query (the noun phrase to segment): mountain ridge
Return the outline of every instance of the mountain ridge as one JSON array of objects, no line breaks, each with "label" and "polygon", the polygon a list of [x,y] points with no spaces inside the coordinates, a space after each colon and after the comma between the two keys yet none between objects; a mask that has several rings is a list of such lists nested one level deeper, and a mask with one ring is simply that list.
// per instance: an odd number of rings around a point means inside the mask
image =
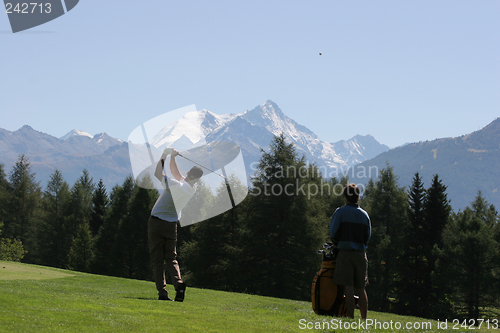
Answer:
[{"label": "mountain ridge", "polygon": [[[173,125],[167,126],[158,132],[150,141],[153,146],[171,145],[182,150],[194,145],[214,141],[227,141],[234,142],[241,146],[247,174],[253,173],[252,164],[260,159],[262,149],[266,150],[275,135],[284,133],[290,143],[296,144],[298,153],[305,155],[307,160],[327,169],[340,166],[345,167],[366,159],[379,152],[389,149],[388,147],[379,143],[372,137],[371,143],[377,147],[366,149],[369,153],[364,157],[365,147],[357,141],[363,141],[363,136],[357,135],[352,140],[344,140],[338,143],[323,142],[309,129],[290,118],[270,99],[266,102],[244,112],[219,115],[207,110],[186,113],[183,118],[177,120]],[[36,130],[26,125],[12,132],[0,128],[0,144],[1,162],[8,170],[14,165],[20,154],[25,154],[29,159],[38,177],[44,184],[56,168],[62,172],[68,182],[72,183],[78,178],[84,168],[95,173],[92,177],[107,179],[106,186],[111,187],[133,172],[128,155],[128,143],[111,137],[105,133],[91,135],[85,131],[73,129],[60,138]],[[335,149],[341,150],[342,154],[336,154]],[[193,126],[193,122],[199,127]]]},{"label": "mountain ridge", "polygon": [[112,138],[105,133],[99,133],[90,138],[86,135],[73,135],[63,139],[36,130],[27,124],[15,131],[0,130],[0,163],[4,164],[4,168],[8,173],[18,159],[19,155],[23,154],[29,159],[32,170],[36,175],[37,181],[41,181],[44,186],[51,175],[56,169],[61,171],[67,182],[72,183],[81,175],[83,169],[87,169],[92,174],[98,175],[109,185],[123,181],[123,173],[129,173],[130,163],[126,164],[123,158],[117,155],[127,156],[128,152],[127,144],[121,140]]},{"label": "mountain ridge", "polygon": [[[225,141],[237,143],[241,148],[247,171],[251,168],[252,163],[259,160],[261,154],[260,149],[266,150],[275,135],[284,134],[287,141],[296,145],[296,150],[300,155],[304,155],[309,162],[314,163],[327,173],[333,169],[346,168],[372,157],[381,152],[389,149],[389,147],[379,143],[372,137],[365,137],[357,135],[351,139],[335,143],[330,143],[322,141],[309,129],[290,118],[271,100],[267,100],[266,102],[244,112],[218,115],[206,110],[188,112],[174,123],[168,124],[155,135],[151,142],[154,147],[158,148],[162,145],[180,147],[187,149],[190,143],[192,148],[213,141]],[[181,140],[181,133],[190,133]],[[336,149],[341,150],[341,154],[336,153]],[[198,128],[194,128],[193,124],[198,124]],[[199,140],[203,135],[205,140]]]},{"label": "mountain ridge", "polygon": [[[267,100],[264,104],[258,106],[253,109],[240,114],[231,119],[231,123],[227,124],[244,128],[248,128],[243,133],[254,133],[249,129],[260,128],[264,128],[268,131],[263,131],[256,136],[249,137],[250,141],[243,145],[242,150],[249,152],[260,154],[260,148],[256,153],[255,149],[259,147],[267,147],[274,136],[283,133],[289,143],[295,143],[298,154],[303,154],[309,162],[315,163],[320,167],[326,170],[336,169],[340,167],[345,168],[372,157],[381,152],[389,149],[389,147],[379,143],[373,139],[371,148],[369,147],[367,157],[365,149],[360,149],[356,152],[345,150],[345,154],[338,154],[335,147],[340,147],[341,143],[330,143],[319,140],[319,137],[306,127],[296,122],[292,119],[286,116],[284,112],[271,100]],[[233,139],[230,134],[229,129],[222,133],[221,130],[215,130],[207,140],[227,140],[232,141],[238,134],[232,131]],[[343,142],[349,142],[354,139],[350,139]],[[359,134],[354,137],[362,137]],[[244,125],[244,121],[249,123]]]},{"label": "mountain ridge", "polygon": [[[245,112],[219,115],[207,110],[198,111],[198,133],[189,134],[189,121],[180,127],[177,134],[169,138],[178,124],[183,123],[180,119],[163,133],[159,133],[150,141],[160,146],[167,143],[179,148],[215,141],[227,141],[237,143],[241,148],[247,173],[253,173],[252,164],[260,159],[262,149],[267,151],[274,135],[284,134],[288,142],[294,144],[299,155],[304,155],[310,163],[314,163],[329,176],[349,175],[350,180],[359,183],[366,183],[366,179],[357,179],[353,167],[375,167],[381,170],[389,163],[400,178],[401,185],[409,186],[414,173],[419,171],[428,185],[432,174],[438,173],[449,190],[454,208],[462,208],[472,200],[476,190],[482,190],[488,201],[500,207],[500,181],[494,171],[500,160],[500,117],[480,130],[454,138],[441,138],[429,141],[409,143],[392,149],[379,143],[373,136],[356,134],[352,138],[331,143],[322,141],[311,130],[289,118],[271,99]],[[68,183],[72,184],[80,176],[84,168],[88,170],[95,181],[102,178],[108,188],[123,182],[125,177],[132,174],[127,142],[113,138],[104,133],[91,135],[84,131],[74,130],[60,138],[35,130],[27,124],[15,131],[0,129],[0,161],[8,173],[21,154],[25,154],[29,159],[37,178],[44,185],[56,168],[60,170]],[[203,138],[198,143],[196,138]]]},{"label": "mountain ridge", "polygon": [[[349,175],[356,175],[356,169],[360,170],[375,167],[380,170],[389,166],[393,167],[395,174],[399,177],[400,184],[408,188],[415,173],[419,172],[426,186],[429,187],[433,175],[438,174],[448,188],[449,196],[452,206],[457,209],[464,209],[474,198],[480,190],[487,200],[496,207],[500,207],[500,176],[496,168],[500,163],[500,117],[481,129],[468,134],[456,137],[441,138],[413,143],[398,147],[382,153],[357,165],[349,171]],[[366,184],[368,178],[362,177],[352,177],[351,179],[358,183]]]}]

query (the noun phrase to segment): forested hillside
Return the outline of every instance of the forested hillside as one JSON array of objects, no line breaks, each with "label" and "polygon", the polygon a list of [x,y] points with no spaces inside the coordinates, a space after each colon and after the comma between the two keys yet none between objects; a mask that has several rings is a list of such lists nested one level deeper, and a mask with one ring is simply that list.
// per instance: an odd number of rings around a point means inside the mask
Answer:
[{"label": "forested hillside", "polygon": [[[447,184],[437,175],[426,185],[418,173],[414,174],[411,187],[407,190],[401,186],[392,166],[385,166],[377,179],[369,182],[360,204],[370,215],[372,223],[372,236],[367,253],[369,261],[369,284],[367,288],[370,309],[431,318],[486,318],[491,307],[500,307],[498,293],[492,292],[500,289],[500,227],[498,211],[478,192],[469,194],[474,200],[461,212],[453,212],[447,194]],[[312,278],[321,265],[321,257],[316,252],[329,237],[328,227],[331,216],[336,208],[344,204],[342,190],[349,179],[325,179],[315,165],[310,165],[282,135],[274,137],[269,153],[263,152],[248,195],[242,203],[226,213],[187,227],[180,228],[178,245],[181,269],[188,285],[205,288],[242,292],[309,301]],[[30,168],[29,156],[21,155],[13,169],[8,171],[0,167],[0,214],[1,236],[0,258],[101,274],[146,280],[152,280],[147,243],[147,220],[158,193],[138,186],[131,177],[111,189],[106,189],[102,182],[94,180],[86,169],[73,185],[68,184],[60,172],[55,170],[47,184],[39,184]],[[223,192],[213,194],[200,183],[193,203],[208,210],[216,204]]]},{"label": "forested hillside", "polygon": [[359,171],[371,168],[383,169],[387,163],[394,167],[394,171],[400,178],[400,184],[409,187],[414,173],[418,172],[426,182],[430,182],[435,174],[439,174],[448,187],[452,207],[456,210],[464,209],[473,199],[478,190],[482,191],[484,197],[497,206],[500,206],[500,174],[497,169],[500,164],[500,117],[476,132],[454,138],[443,138],[429,141],[414,143],[393,149],[355,166],[348,173],[353,181],[364,184],[368,181],[367,177],[376,177],[377,174],[365,174]]}]

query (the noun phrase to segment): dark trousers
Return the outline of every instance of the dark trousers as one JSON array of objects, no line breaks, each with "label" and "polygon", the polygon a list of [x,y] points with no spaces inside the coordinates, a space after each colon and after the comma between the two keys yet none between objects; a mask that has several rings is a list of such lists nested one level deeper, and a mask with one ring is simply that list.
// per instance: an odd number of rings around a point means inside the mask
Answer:
[{"label": "dark trousers", "polygon": [[176,290],[180,282],[182,283],[179,266],[177,260],[176,246],[177,240],[177,222],[171,222],[165,221],[153,216],[151,216],[148,223],[148,239],[150,256],[153,266],[154,275],[157,289],[160,296],[169,295],[165,288],[166,287],[164,263],[166,263],[166,267],[172,279],[175,288]]}]

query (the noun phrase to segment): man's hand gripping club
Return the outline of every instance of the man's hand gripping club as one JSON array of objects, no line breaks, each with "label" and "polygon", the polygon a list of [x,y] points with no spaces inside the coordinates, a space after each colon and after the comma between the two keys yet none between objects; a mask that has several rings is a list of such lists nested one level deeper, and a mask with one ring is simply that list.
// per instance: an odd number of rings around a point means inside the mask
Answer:
[{"label": "man's hand gripping club", "polygon": [[166,147],[168,148],[165,148],[155,170],[155,177],[162,182],[165,176],[163,172],[164,166],[165,161],[168,155],[171,155],[170,164],[170,170],[173,176],[179,181],[183,178],[182,174],[179,171],[177,165],[175,161],[175,156],[179,155],[179,152],[175,149],[170,147]]}]

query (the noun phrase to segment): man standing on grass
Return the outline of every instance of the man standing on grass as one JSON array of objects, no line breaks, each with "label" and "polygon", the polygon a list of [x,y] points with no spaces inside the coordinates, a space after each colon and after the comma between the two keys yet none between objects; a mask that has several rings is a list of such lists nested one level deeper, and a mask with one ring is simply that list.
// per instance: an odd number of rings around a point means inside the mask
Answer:
[{"label": "man standing on grass", "polygon": [[330,224],[330,235],[339,250],[333,280],[335,284],[344,286],[347,312],[349,317],[354,318],[354,308],[355,304],[354,295],[354,288],[359,296],[359,306],[362,319],[367,319],[368,300],[365,288],[368,280],[367,271],[367,267],[368,263],[365,252],[371,233],[371,223],[367,212],[362,209],[358,206],[360,191],[358,187],[354,184],[349,184],[344,188],[343,193],[346,201],[346,205],[337,209],[333,215]]},{"label": "man standing on grass", "polygon": [[[157,165],[155,172],[155,176],[164,184],[165,188],[157,200],[152,210],[148,225],[148,238],[151,261],[152,261],[156,286],[158,291],[159,299],[173,301],[168,295],[166,288],[164,262],[166,262],[167,269],[172,279],[176,292],[175,301],[183,302],[184,298],[186,286],[182,280],[178,263],[176,259],[177,223],[181,216],[181,210],[185,206],[195,193],[196,189],[195,184],[203,174],[201,168],[195,166],[187,173],[185,178],[179,171],[175,159],[179,152],[172,148],[166,148]],[[169,178],[163,173],[165,160],[169,153],[171,156],[169,165],[171,173],[174,178]]]}]

